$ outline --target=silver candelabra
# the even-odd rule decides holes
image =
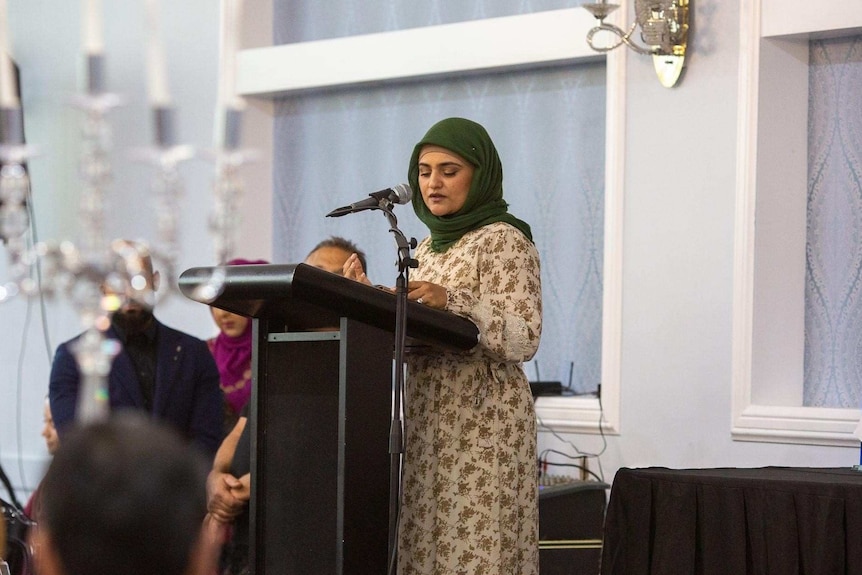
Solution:
[[[0,149],[0,237],[8,252],[10,279],[0,282],[0,304],[18,297],[67,295],[78,313],[84,332],[73,347],[82,382],[77,418],[85,422],[104,417],[108,411],[107,373],[121,345],[104,337],[112,314],[131,298],[151,306],[176,289],[177,263],[180,249],[178,217],[184,189],[178,166],[195,155],[191,146],[177,144],[174,127],[174,111],[169,102],[164,66],[164,54],[158,36],[158,0],[147,0],[151,38],[148,53],[148,72],[155,138],[153,145],[136,153],[137,159],[149,163],[155,171],[151,186],[155,200],[156,240],[149,243],[137,242],[142,249],[129,249],[128,243],[110,241],[106,236],[106,200],[112,180],[112,133],[108,113],[122,103],[120,97],[105,90],[104,59],[101,32],[101,15],[98,2],[84,2],[85,87],[73,103],[82,113],[82,150],[79,162],[81,231],[78,241],[37,242],[31,233],[32,208],[28,162],[36,155],[36,150],[24,142],[23,119],[13,66],[8,57],[8,32],[5,1],[0,0],[0,116],[4,128]],[[225,262],[232,257],[237,241],[239,212],[243,188],[239,169],[254,156],[239,146],[239,130],[244,102],[233,94],[233,73],[241,0],[228,0],[230,26],[224,27],[222,60],[229,62],[222,71],[223,81],[219,101],[224,107],[222,132],[210,156],[215,163],[214,202],[209,226],[214,240],[216,262]],[[157,260],[165,288],[156,293],[146,275],[151,272],[151,258]],[[211,300],[218,295],[224,279],[216,274],[202,288]]]

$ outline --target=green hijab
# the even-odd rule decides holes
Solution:
[[[409,164],[408,181],[414,192],[412,202],[417,217],[429,228],[431,237],[431,249],[436,252],[444,252],[466,233],[495,222],[505,222],[514,226],[532,241],[530,228],[527,223],[508,213],[508,205],[503,199],[502,181],[503,177],[501,162],[494,144],[484,127],[477,123],[463,118],[447,118],[433,125],[415,147]],[[420,152],[425,145],[436,145],[450,150],[472,164],[474,171],[470,189],[464,205],[458,212],[444,216],[435,216],[428,209],[419,190],[418,177]]]

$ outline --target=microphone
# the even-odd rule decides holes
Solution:
[[[405,204],[411,201],[413,191],[409,185],[410,184],[402,183],[386,189],[375,192],[369,194],[369,198],[360,201],[346,206],[340,207],[328,213],[326,217],[339,217],[352,213],[370,209],[382,208],[387,207],[392,204]]]

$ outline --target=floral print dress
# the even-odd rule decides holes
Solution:
[[[539,257],[534,245],[516,228],[500,221],[469,232],[443,253],[432,252],[427,237],[415,250],[419,265],[409,279],[432,282],[447,287],[447,311],[472,319],[480,331],[480,344],[468,352],[429,351],[409,354],[405,403],[406,445],[398,555],[400,574],[534,575],[538,573],[538,525],[535,415],[533,401],[522,363],[533,357],[539,345],[542,313]]]

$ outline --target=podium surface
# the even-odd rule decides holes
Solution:
[[[266,319],[272,323],[282,323],[290,330],[318,329],[336,326],[340,317],[347,317],[392,333],[395,325],[396,298],[393,293],[353,281],[306,264],[276,264],[192,268],[184,272],[179,279],[179,287],[183,294],[193,300],[248,317]],[[478,328],[467,319],[413,302],[408,302],[407,336],[418,344],[425,344],[452,350],[469,350],[478,343]],[[209,301],[196,294],[213,276],[218,279],[219,292],[215,300]]]
[[[253,574],[377,574],[387,572],[391,458],[389,453],[396,295],[304,264],[193,268],[180,275],[179,287],[188,298],[253,318],[252,395],[250,412],[252,495],[250,503],[251,565]],[[411,346],[426,346],[468,351],[478,343],[478,329],[469,320],[408,301],[406,330]],[[202,295],[218,293],[211,301]]]

